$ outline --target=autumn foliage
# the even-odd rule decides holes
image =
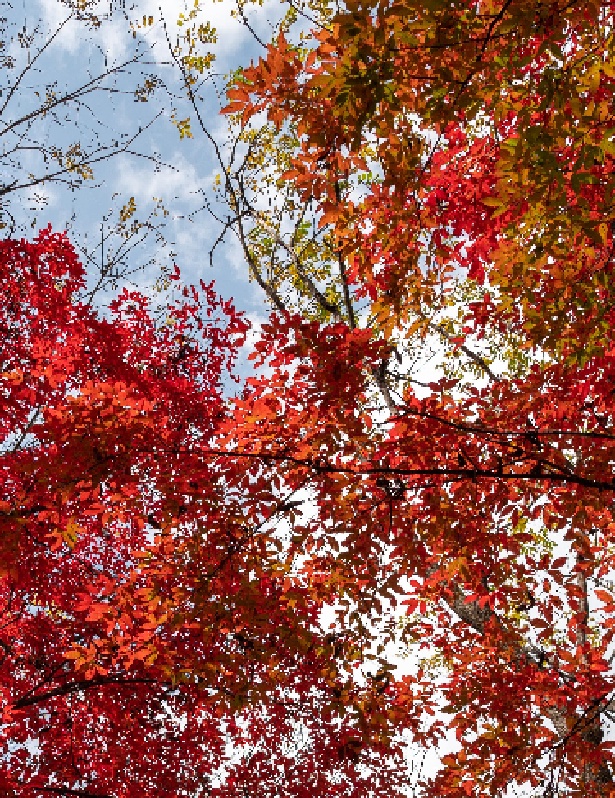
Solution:
[[[321,528],[319,568],[368,617],[380,616],[382,599],[399,600],[408,612],[403,637],[425,652],[423,664],[386,690],[406,711],[402,724],[420,744],[430,746],[448,731],[458,742],[423,788],[426,795],[502,795],[516,783],[540,794],[612,795],[611,737],[613,622],[613,260],[614,123],[613,8],[612,3],[434,2],[348,2],[313,30],[308,45],[295,43],[285,31],[230,89],[226,112],[247,130],[263,113],[280,136],[295,137],[277,185],[314,213],[320,236],[314,239],[330,257],[329,293],[316,293],[323,277],[293,249],[288,275],[267,284],[281,306],[289,289],[305,310],[286,351],[301,363],[291,384],[311,397],[299,399],[291,422],[288,392],[283,399],[284,431],[295,425],[298,449],[312,467]],[[440,359],[440,372],[427,380],[413,363],[431,348]],[[264,210],[255,225],[270,229],[275,219]],[[269,445],[288,446],[276,439],[272,422]],[[280,329],[267,341],[272,352]],[[337,531],[340,551],[330,542]]]
[[[45,230],[33,243],[5,241],[1,244],[2,310],[2,624],[0,636],[3,720],[0,783],[3,795],[194,796],[211,784],[211,795],[235,795],[245,788],[272,795],[281,763],[296,795],[327,794],[333,773],[348,771],[344,746],[354,752],[352,723],[339,718],[342,689],[332,664],[334,647],[344,643],[321,632],[318,621],[319,602],[300,579],[285,589],[268,538],[292,488],[265,476],[262,463],[236,458],[227,441],[235,423],[221,386],[247,330],[245,321],[208,286],[189,291],[158,320],[142,295],[123,293],[104,320],[74,297],[83,286],[83,271],[66,239]],[[311,769],[306,773],[300,736],[309,728]],[[346,776],[350,795],[361,794],[361,784]],[[389,749],[381,745],[379,756],[389,762]],[[329,708],[322,695],[337,695]]]
[[[189,290],[159,318],[142,295],[123,293],[104,318],[76,298],[84,275],[67,240],[45,231],[33,243],[6,241],[0,244],[2,389],[2,618],[0,638],[3,719],[0,785],[7,795],[145,796],[396,796],[502,796],[519,784],[533,795],[614,796],[613,744],[615,611],[615,439],[614,172],[615,6],[609,2],[406,2],[317,5],[320,23],[300,46],[284,29],[257,64],[247,67],[229,90],[227,112],[253,146],[279,147],[281,169],[276,186],[288,198],[286,229],[272,211],[256,211],[241,192],[230,197],[248,266],[275,308],[253,346],[254,373],[229,392],[229,376],[249,326],[206,285]],[[441,753],[440,764],[410,784],[406,744]],[[439,358],[438,370],[415,367],[426,351]],[[269,138],[249,135],[265,114]],[[403,667],[390,655],[393,644],[410,655]],[[289,268],[274,268],[281,251]]]

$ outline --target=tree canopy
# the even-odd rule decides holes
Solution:
[[[292,3],[259,61],[230,75],[224,109],[235,143],[226,150],[212,137],[197,86],[206,64],[196,36],[172,52],[192,114],[179,134],[208,138],[220,158],[219,197],[229,208],[218,240],[235,233],[250,275],[272,308],[267,325],[253,334],[252,373],[233,370],[250,325],[211,285],[189,288],[160,317],[142,293],[124,291],[103,316],[77,297],[85,274],[66,238],[44,230],[34,242],[2,241],[2,504],[2,787],[7,795],[149,796],[399,796],[615,795],[612,725],[615,710],[614,321],[615,6],[610,2],[401,2]],[[437,764],[414,777],[407,760],[425,750],[440,754]]]

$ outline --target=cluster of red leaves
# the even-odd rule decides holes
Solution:
[[[378,706],[346,715],[347,703],[361,703],[361,692],[337,672],[335,650],[341,656],[345,638],[324,635],[318,622],[321,603],[302,580],[282,573],[272,534],[291,487],[261,462],[237,456],[236,421],[223,394],[222,383],[245,337],[247,322],[209,286],[185,291],[160,324],[143,296],[124,292],[104,319],[76,298],[83,283],[83,271],[66,239],[45,230],[33,243],[5,241],[0,244],[0,277],[3,286],[0,331],[2,453],[1,468],[0,680],[2,715],[0,738],[0,791],[7,796],[71,795],[156,798],[201,795],[276,795],[281,779],[295,795],[363,795],[367,782],[380,780],[382,795],[395,783],[395,752],[382,741],[369,754],[383,765],[357,779],[351,774],[360,755],[363,734]],[[254,404],[252,412],[266,418],[266,409]]]

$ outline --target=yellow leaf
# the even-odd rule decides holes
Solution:
[[[136,203],[134,197],[130,197],[129,201],[124,205],[120,211],[120,221],[125,222],[133,216],[136,211]]]
[[[77,541],[78,535],[82,530],[79,524],[71,519],[64,530],[58,530],[62,539],[72,551]]]

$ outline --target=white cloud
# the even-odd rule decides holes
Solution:
[[[50,35],[62,28],[53,44],[56,51],[61,51],[64,55],[80,57],[80,70],[86,71],[89,59],[85,56],[95,51],[100,57],[100,69],[105,57],[109,67],[129,59],[133,43],[128,23],[125,18],[119,15],[109,16],[109,0],[100,0],[91,11],[99,14],[103,24],[97,29],[76,18],[68,19],[71,15],[70,9],[59,0],[39,0],[40,11],[43,28]]]
[[[248,28],[241,21],[231,13],[236,7],[236,3],[231,0],[223,0],[215,3],[203,3],[199,18],[200,22],[208,22],[217,29],[218,41],[210,47],[218,59],[227,69],[229,58],[234,58],[239,51],[245,52],[250,50],[250,45],[259,48]],[[177,36],[182,34],[182,27],[176,25],[182,13],[186,18],[193,4],[182,0],[166,0],[163,6],[163,16],[171,42],[175,43]],[[251,25],[257,34],[266,41],[270,38],[267,20],[279,16],[280,12],[278,6],[265,4],[261,6],[255,3],[253,7],[247,7],[247,14]],[[152,16],[157,23],[160,18],[160,0],[140,0],[133,14],[138,21],[144,16]],[[164,31],[160,25],[156,24],[150,28],[144,29],[143,34],[148,41],[164,42]]]
[[[163,168],[159,171],[154,171],[149,163],[144,165],[136,164],[134,160],[123,158],[117,161],[117,177],[116,190],[122,195],[135,197],[136,202],[149,202],[153,197],[160,198],[167,203],[173,201],[192,203],[196,193],[201,186],[203,181],[198,175],[195,165],[188,160],[183,152],[175,151],[169,160],[173,164],[173,168]]]

